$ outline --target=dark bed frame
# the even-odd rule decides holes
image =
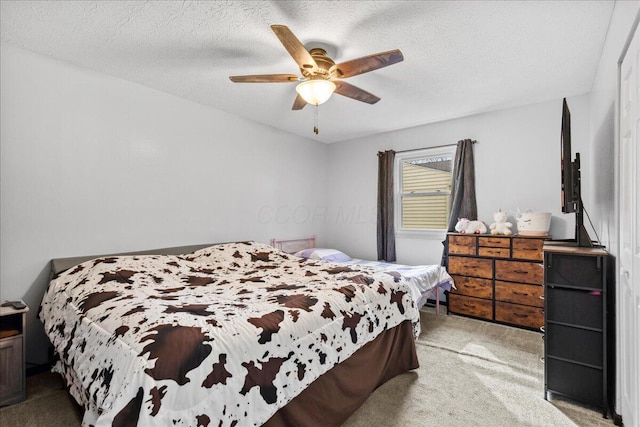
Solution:
[[[221,243],[212,243],[208,244],[202,244],[181,246],[164,248],[138,251],[131,252],[84,256],[61,258],[52,259],[50,267],[50,277],[55,277],[66,270],[74,266],[93,259],[112,256],[152,255],[176,255],[187,254],[195,251],[201,249]]]

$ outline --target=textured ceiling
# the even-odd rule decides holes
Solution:
[[[299,135],[325,142],[334,142],[447,119],[590,92],[614,5],[611,1],[237,1],[1,1],[1,41],[224,110]],[[229,75],[284,73],[300,74],[295,63],[270,28],[270,24],[286,24],[304,44],[319,42],[332,46],[336,63],[395,48],[404,52],[404,62],[345,80],[382,98],[373,106],[337,95],[319,107],[320,134],[313,134],[313,106],[292,112],[296,84],[238,84],[230,82]]]

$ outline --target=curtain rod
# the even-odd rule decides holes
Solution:
[[[434,148],[439,148],[455,146],[458,144],[456,143],[452,144],[446,144],[435,146],[411,149],[406,150],[396,151],[396,153],[402,153],[416,151]],[[473,144],[479,144],[479,142],[473,140]]]

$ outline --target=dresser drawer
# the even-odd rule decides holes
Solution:
[[[476,236],[470,236],[448,235],[448,248],[449,254],[470,255],[476,255]]]
[[[449,256],[448,273],[454,275],[461,275],[491,279],[493,276],[493,260],[489,259],[473,258],[467,257]]]
[[[558,392],[595,405],[603,405],[604,401],[603,382],[603,370],[587,366],[581,365],[549,357],[545,358],[545,364],[547,387],[549,391]]]
[[[602,329],[603,327],[604,298],[598,290],[593,292],[559,288],[554,288],[547,286],[545,298],[548,321],[561,323],[589,328]]]
[[[478,247],[478,255],[481,256],[501,258],[510,258],[510,252],[509,248],[504,248],[484,247]]]
[[[603,271],[605,266],[606,260],[599,256],[577,256],[565,254],[547,253],[545,259],[547,274],[547,283],[551,285],[560,285],[570,287],[575,287],[603,290]]]
[[[498,301],[495,302],[495,320],[501,322],[512,324],[538,330],[544,325],[544,318],[543,311],[541,308]]]
[[[547,322],[545,329],[545,342],[547,355],[597,367],[602,369],[603,359],[603,333],[600,331],[580,328]]]
[[[513,238],[513,258],[517,259],[521,259],[537,261],[543,261],[543,249],[544,239],[517,238]]]
[[[490,279],[485,279],[461,276],[452,275],[456,288],[457,289],[451,289],[451,293],[461,294],[464,295],[490,299],[493,297],[492,282]]]
[[[542,285],[544,278],[544,272],[542,264],[528,262],[496,260],[496,272],[495,276],[497,280],[503,280],[522,283],[535,284]]]
[[[23,386],[24,382],[23,336],[19,335],[6,338],[0,340],[0,405],[4,405],[24,399],[24,390]]]
[[[528,305],[542,308],[544,305],[544,300],[541,298],[544,294],[544,287],[539,285],[529,285],[509,282],[495,281],[495,299],[501,301]]]
[[[492,301],[488,300],[471,297],[455,294],[449,294],[448,311],[455,314],[462,314],[481,318],[489,320],[492,320],[493,314]]]
[[[490,247],[505,248],[510,249],[510,238],[500,237],[479,237],[478,242],[479,246]]]

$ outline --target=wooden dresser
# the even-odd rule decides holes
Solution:
[[[475,235],[451,233],[447,235],[448,241],[448,272],[452,275],[457,289],[451,291],[448,296],[448,312],[454,313],[531,329],[539,330],[544,324],[544,292],[543,245],[546,237]]]

